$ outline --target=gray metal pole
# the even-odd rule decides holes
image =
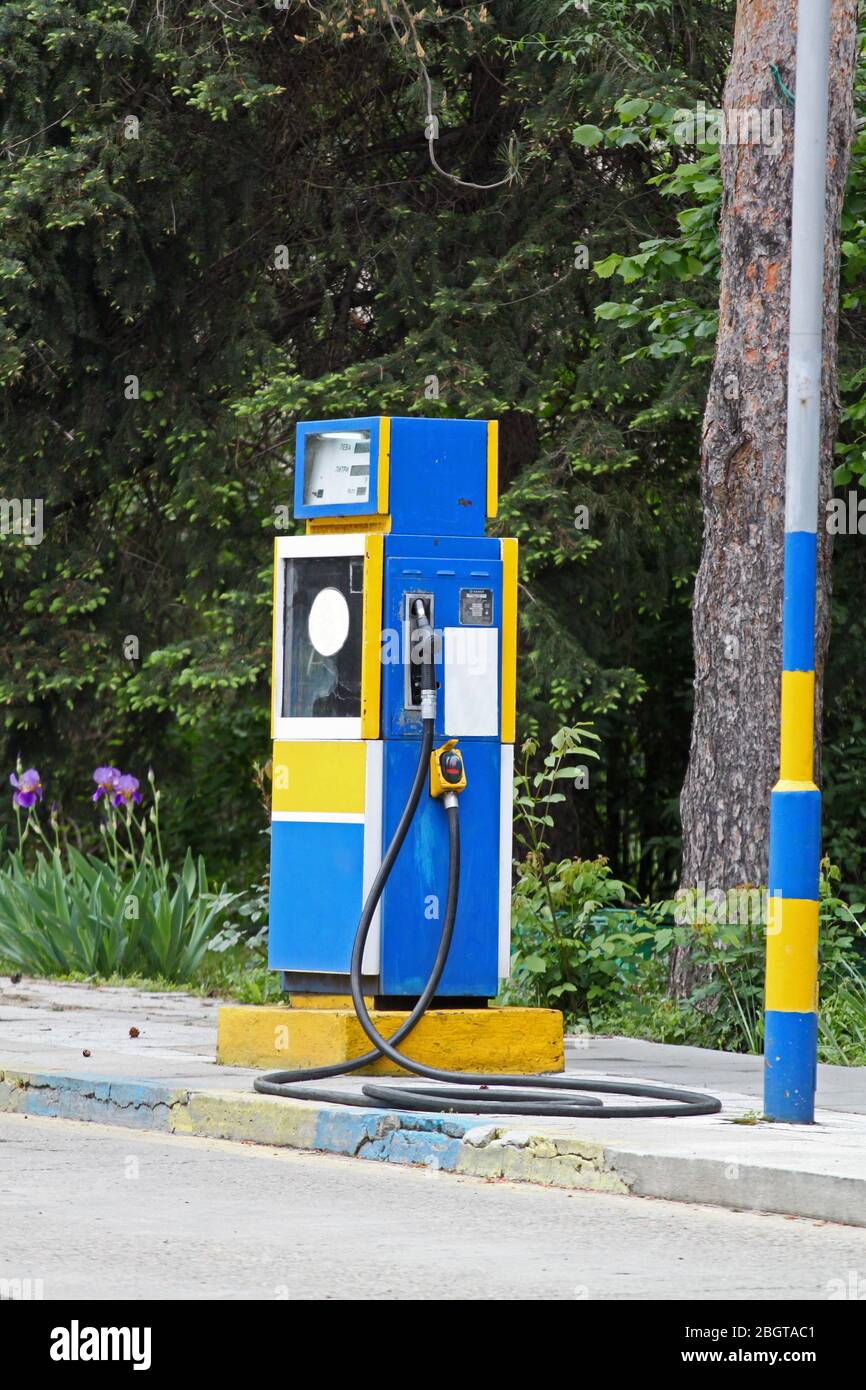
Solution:
[[[823,300],[830,22],[830,0],[798,0],[797,19],[789,339],[780,779],[771,795],[769,882],[770,908],[767,927],[764,1112],[771,1119],[799,1123],[813,1123],[817,1060],[817,981],[821,795],[814,781],[815,620],[820,441]]]
[[[821,382],[829,66],[830,0],[798,0],[797,13],[795,120],[793,175],[787,425],[786,498],[786,531],[816,532],[817,523],[820,434],[820,390]]]

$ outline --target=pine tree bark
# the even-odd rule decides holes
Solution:
[[[727,134],[733,117],[742,136],[743,114],[751,108],[781,110],[781,137],[776,141],[728,141],[721,146],[722,178],[720,320],[714,363],[703,424],[701,471],[704,535],[693,605],[695,692],[689,763],[681,797],[683,836],[682,886],[715,890],[766,883],[770,793],[778,772],[782,584],[793,113],[771,68],[790,90],[794,87],[797,0],[738,0],[731,66],[722,99]],[[841,209],[852,139],[857,0],[833,0],[831,29],[822,401],[821,514],[832,489],[832,459],[839,414],[836,371]],[[828,532],[819,522],[818,597],[816,628],[816,742],[820,742],[822,686],[830,622],[830,549]],[[671,992],[681,996],[691,988],[696,973],[687,948],[679,950],[671,966]]]

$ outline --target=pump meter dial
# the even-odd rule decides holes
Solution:
[[[348,603],[342,592],[337,588],[329,586],[319,591],[313,600],[308,614],[308,633],[311,644],[320,655],[328,657],[335,655],[341,650],[348,636],[350,628],[350,611]]]

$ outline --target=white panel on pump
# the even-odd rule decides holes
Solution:
[[[498,657],[499,629],[491,627],[460,626],[443,629],[444,726],[448,737],[496,736],[499,729],[498,688]]]

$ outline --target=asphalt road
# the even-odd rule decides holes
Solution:
[[[0,1279],[42,1280],[43,1297],[263,1300],[378,1299],[570,1300],[760,1298],[823,1300],[843,1288],[866,1287],[866,1229],[618,1196],[566,1192],[501,1182],[491,1183],[376,1163],[217,1141],[169,1137],[92,1124],[0,1114]]]

